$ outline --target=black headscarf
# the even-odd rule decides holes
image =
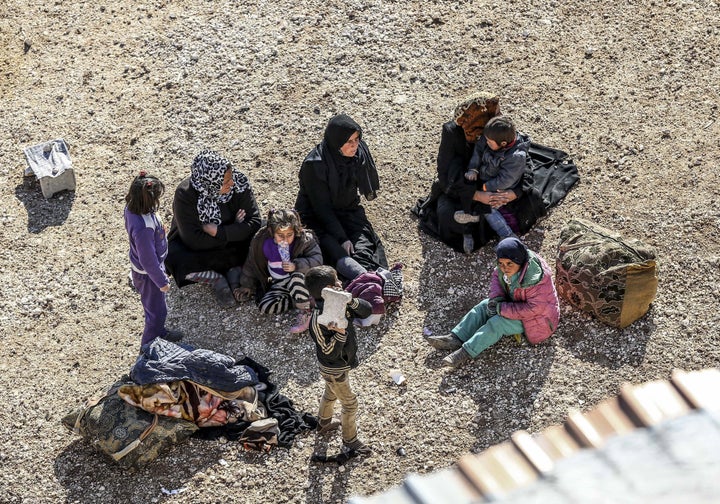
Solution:
[[[359,138],[362,139],[362,129],[352,118],[345,114],[340,114],[331,118],[325,130],[324,139],[327,145],[333,154],[339,154],[340,149],[356,131],[359,133]]]
[[[379,188],[379,179],[374,161],[366,144],[362,139],[362,129],[351,117],[345,114],[338,114],[330,119],[326,128],[323,141],[320,147],[320,155],[331,169],[328,177],[333,177],[337,175],[337,170],[342,171],[350,169],[354,169],[359,191],[368,200],[374,199]],[[360,142],[355,156],[351,157],[342,156],[340,149],[355,132],[359,133]],[[328,179],[331,191],[337,189],[337,181]]]
[[[509,237],[501,240],[498,244],[495,249],[497,259],[508,259],[522,267],[528,261],[528,250],[524,243],[515,237]]]

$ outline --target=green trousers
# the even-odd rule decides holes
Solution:
[[[475,358],[483,351],[500,340],[505,335],[524,334],[524,329],[521,321],[508,319],[499,315],[491,316],[487,312],[488,299],[485,299],[469,311],[455,327],[451,332],[464,342],[463,347],[469,355]]]

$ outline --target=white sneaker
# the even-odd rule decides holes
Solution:
[[[480,216],[467,213],[463,211],[456,211],[453,216],[455,221],[461,224],[476,223],[480,221]]]

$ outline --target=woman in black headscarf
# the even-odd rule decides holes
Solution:
[[[326,128],[323,141],[310,152],[302,164],[299,175],[299,191],[295,205],[306,226],[314,230],[319,239],[325,263],[332,266],[348,281],[366,272],[388,267],[383,246],[360,204],[360,193],[369,201],[375,198],[380,185],[375,165],[369,150],[362,138],[362,129],[353,119],[344,114],[333,116]]]

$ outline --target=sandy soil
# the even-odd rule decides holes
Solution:
[[[582,1],[383,2],[379,0],[276,2],[193,1],[107,2],[7,0],[0,5],[0,223],[0,273],[0,385],[5,406],[0,410],[0,502],[340,502],[395,486],[410,472],[424,473],[450,466],[465,452],[483,450],[521,427],[532,432],[563,420],[570,408],[584,409],[619,390],[620,384],[668,377],[672,368],[695,369],[718,365],[719,165],[720,13],[715,1],[631,1],[622,8]],[[122,221],[123,198],[132,177],[140,168],[159,175],[171,189],[188,174],[193,154],[207,145],[227,155],[252,181],[262,209],[294,203],[299,163],[321,136],[328,117],[342,110],[352,115],[362,126],[380,170],[382,193],[365,207],[384,240],[391,260],[406,263],[406,297],[379,327],[360,331],[361,363],[353,378],[360,400],[360,435],[376,449],[374,457],[339,468],[308,463],[313,450],[337,451],[339,438],[326,443],[307,435],[291,449],[264,455],[243,452],[233,443],[193,440],[132,476],[109,463],[59,423],[64,414],[129,370],[137,353],[143,315],[139,299],[127,288],[127,243]],[[489,248],[465,257],[419,233],[408,208],[430,188],[441,127],[461,99],[477,88],[497,91],[507,112],[538,142],[567,150],[580,167],[581,183],[524,239],[553,263],[561,227],[569,218],[584,217],[655,246],[659,257],[660,287],[648,316],[624,330],[612,329],[564,305],[561,326],[549,344],[533,348],[505,340],[459,372],[440,368],[441,355],[424,344],[421,331],[444,332],[485,294],[493,257]],[[309,340],[286,334],[292,317],[263,318],[250,306],[220,309],[205,288],[172,289],[170,322],[186,332],[190,343],[233,355],[245,353],[275,369],[275,380],[301,409],[315,411],[321,389]],[[23,178],[23,147],[56,138],[67,140],[79,183],[76,191],[45,200],[33,178]],[[403,370],[408,386],[398,389],[386,375],[392,367]],[[161,212],[169,223],[172,202],[166,197]],[[166,498],[160,488],[186,490]]]

